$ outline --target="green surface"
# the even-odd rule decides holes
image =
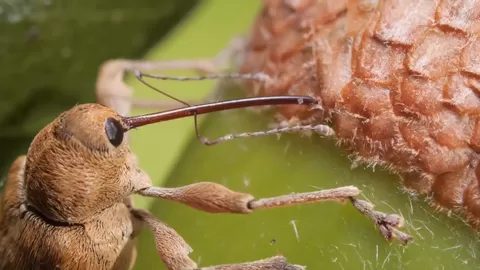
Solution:
[[[192,119],[182,119],[141,129],[132,133],[132,150],[139,155],[141,165],[151,176],[157,185],[179,186],[201,181],[211,181],[221,183],[232,189],[262,197],[350,185],[355,185],[363,191],[362,195],[377,206],[377,210],[402,214],[407,221],[405,230],[416,240],[405,248],[397,242],[390,243],[383,239],[372,223],[349,205],[341,205],[333,202],[259,211],[249,215],[223,215],[203,213],[174,202],[137,198],[138,205],[149,206],[153,213],[178,231],[195,250],[190,257],[202,266],[260,259],[281,253],[294,263],[307,265],[309,269],[476,269],[479,262],[477,251],[479,247],[478,240],[469,228],[460,221],[435,212],[424,202],[401,192],[394,176],[382,171],[359,168],[352,171],[350,160],[329,140],[283,135],[279,141],[275,136],[260,138],[241,139],[210,147],[204,146],[194,137]],[[173,34],[170,39],[148,55],[149,59],[203,57],[212,56],[228,42],[229,37],[249,27],[258,7],[257,1],[228,2],[219,0],[205,3]],[[203,117],[201,134],[212,138],[235,132],[263,130],[271,117],[242,110],[218,113]],[[152,233],[146,231],[141,237],[137,269],[165,269],[155,250]],[[203,95],[212,84],[207,82],[195,83],[161,82],[156,85],[184,99]],[[138,96],[154,98],[157,94],[135,84]],[[241,92],[225,89],[230,94],[241,96]],[[298,240],[292,222],[297,226]]]

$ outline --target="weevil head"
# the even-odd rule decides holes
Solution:
[[[42,130],[34,139],[28,151],[25,169],[25,197],[27,205],[39,212],[45,217],[53,221],[71,223],[82,223],[116,203],[120,203],[125,198],[136,190],[150,186],[150,179],[143,171],[138,168],[135,157],[130,151],[125,135],[126,129],[121,117],[116,112],[109,108],[98,104],[83,104],[74,107],[61,115]]]

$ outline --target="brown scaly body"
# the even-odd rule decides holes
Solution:
[[[263,9],[255,22],[243,55],[240,71],[250,73],[264,72],[273,79],[268,84],[246,83],[248,94],[255,96],[278,94],[298,94],[315,96],[323,106],[323,112],[310,112],[301,108],[279,110],[281,120],[319,123],[329,123],[337,133],[338,142],[360,162],[370,165],[383,165],[400,174],[407,189],[433,197],[432,202],[441,209],[458,210],[475,226],[480,225],[480,195],[478,182],[480,178],[479,154],[480,146],[480,41],[480,2],[473,0],[459,1],[367,0],[363,1],[295,0],[265,0]]]

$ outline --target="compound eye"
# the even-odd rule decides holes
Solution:
[[[113,118],[107,118],[105,122],[105,130],[107,137],[109,141],[113,146],[117,147],[122,143],[124,136],[124,132],[123,127],[119,121]]]

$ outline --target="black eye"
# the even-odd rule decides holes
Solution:
[[[119,121],[113,118],[107,118],[105,122],[105,128],[106,134],[110,142],[113,146],[117,147],[122,143],[124,135],[123,127]]]

